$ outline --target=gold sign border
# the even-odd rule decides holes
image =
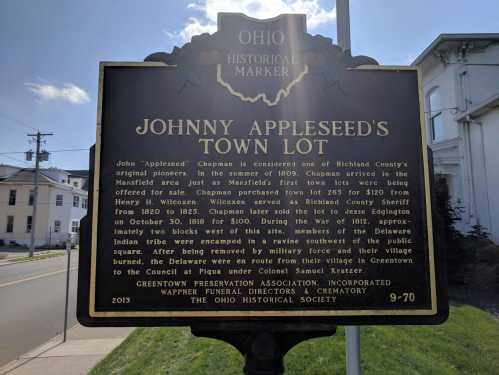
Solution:
[[[268,98],[266,93],[259,93],[253,97],[248,97],[241,93],[233,89],[230,83],[226,82],[222,77],[222,71],[221,73],[222,65],[217,63],[217,82],[223,87],[228,90],[229,93],[237,97],[244,102],[256,103],[257,101],[262,100],[268,107],[275,106],[282,100],[286,98],[290,93],[292,88],[302,80],[303,78],[309,71],[308,65],[305,64],[303,69],[297,77],[288,84],[285,88],[281,88],[277,93],[273,101]]]
[[[355,68],[360,70],[417,71],[418,83],[421,133],[421,142],[423,161],[426,209],[427,236],[428,240],[431,299],[431,309],[386,309],[364,310],[281,310],[243,311],[158,311],[95,311],[96,286],[97,240],[100,171],[102,120],[102,111],[104,76],[104,67],[170,67],[166,64],[155,62],[101,62],[99,68],[99,83],[94,172],[93,196],[91,254],[90,294],[89,307],[89,316],[94,317],[236,317],[285,317],[308,316],[389,316],[420,315],[437,315],[437,302],[435,268],[435,259],[433,237],[430,180],[426,139],[426,130],[424,118],[423,97],[420,67],[396,66],[378,66],[372,65]]]

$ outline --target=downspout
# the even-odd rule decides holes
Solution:
[[[471,120],[469,124],[474,124],[480,128],[480,137],[482,158],[483,162],[484,179],[485,187],[484,185],[485,190],[485,194],[487,202],[487,214],[488,222],[486,228],[489,233],[494,233],[493,228],[493,223],[491,217],[491,211],[489,195],[488,174],[487,166],[485,149],[484,142],[484,136],[483,125],[481,121]],[[480,223],[483,224],[485,223]]]
[[[470,188],[469,200],[470,204],[469,215],[471,225],[476,224],[476,214],[475,216],[476,208],[476,197],[475,190],[474,175],[472,159],[472,152],[471,148],[470,135],[470,122],[467,118],[467,120],[463,122],[464,137],[465,149],[467,154],[465,158],[466,162],[467,174],[468,184]]]
[[[465,157],[464,157],[466,172],[466,184],[468,187],[468,197],[469,207],[467,215],[468,219],[468,224],[471,226],[476,224],[476,199],[474,175],[472,156],[471,137],[470,124],[471,120],[468,116],[463,122],[463,138]],[[459,87],[462,101],[459,106],[463,112],[468,110],[471,102],[469,99],[469,95],[467,81],[467,76],[468,72],[461,56],[459,60],[459,78]]]

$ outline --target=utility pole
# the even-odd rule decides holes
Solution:
[[[346,51],[351,50],[350,27],[349,4],[349,0],[336,0],[337,28],[337,34],[338,44],[342,49]]]
[[[35,176],[34,181],[35,189],[34,187],[33,207],[33,211],[31,227],[31,239],[30,244],[29,257],[33,257],[35,248],[35,238],[36,224],[37,212],[38,194],[39,172],[39,165],[40,161],[48,160],[47,159],[47,153],[43,153],[43,156],[40,150],[40,146],[42,137],[48,136],[52,136],[52,133],[40,133],[39,131],[35,134],[27,134],[31,137],[36,137],[36,144],[35,167]],[[45,158],[42,160],[42,156]]]
[[[346,343],[347,375],[361,375],[360,358],[360,330],[359,326],[346,326]],[[338,45],[345,51],[350,51],[351,49],[350,27],[349,4],[349,0],[336,0],[337,28],[337,33]]]

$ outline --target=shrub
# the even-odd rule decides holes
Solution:
[[[469,237],[474,240],[482,242],[490,242],[490,233],[487,232],[485,227],[483,227],[480,223],[476,223],[478,224],[473,225],[471,230],[468,233],[468,237]]]
[[[466,266],[473,257],[473,252],[466,246],[464,237],[454,226],[460,219],[460,207],[455,207],[451,204],[448,187],[445,178],[438,178],[435,183],[435,203],[437,220],[439,228],[437,244],[443,247],[447,256],[447,263],[449,283],[456,283],[461,284],[465,283],[469,272]]]

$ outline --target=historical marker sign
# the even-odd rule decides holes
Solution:
[[[304,15],[288,15],[261,22],[238,14],[221,14],[217,34],[200,36],[171,54],[155,54],[145,63],[101,63],[100,76],[98,134],[95,157],[89,271],[80,275],[79,316],[88,325],[108,317],[124,324],[140,324],[141,318],[248,317],[327,317],[337,322],[434,323],[445,318],[448,307],[442,293],[432,232],[429,171],[417,70],[410,68],[389,68],[377,66],[371,58],[349,56],[325,38],[306,34]]]

